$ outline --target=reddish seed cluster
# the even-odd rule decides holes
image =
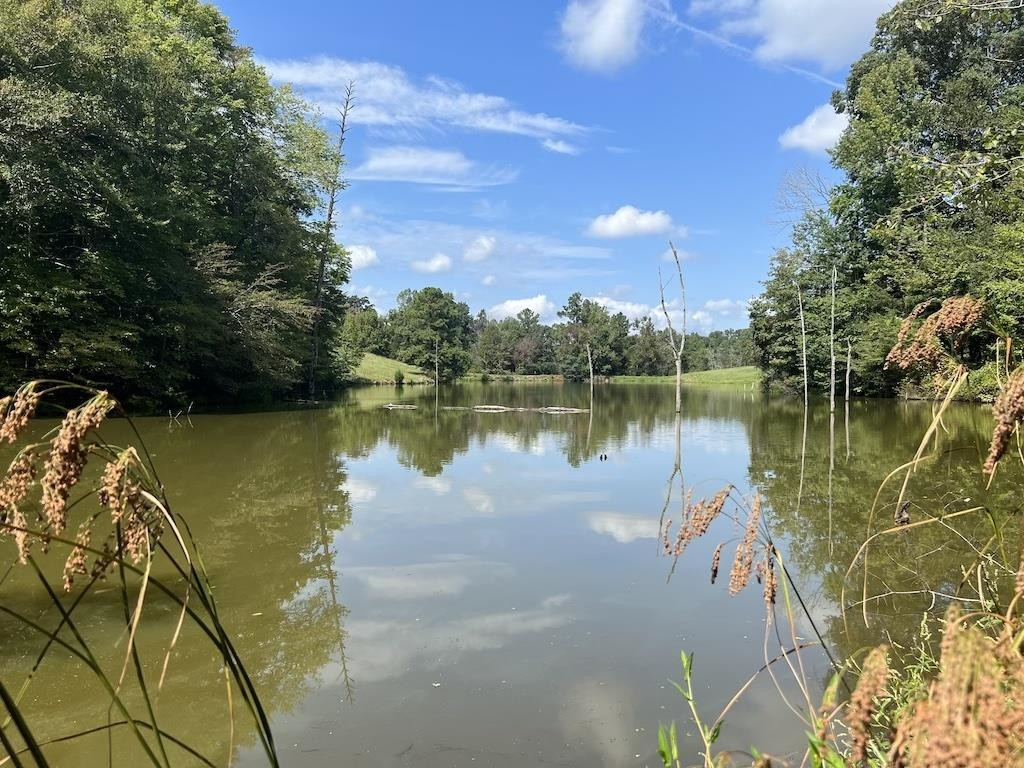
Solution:
[[[7,473],[0,481],[0,520],[9,524],[19,551],[19,560],[24,564],[27,560],[30,540],[26,531],[27,521],[20,504],[27,495],[36,476],[36,466],[37,456],[31,449],[21,453],[10,466]]]
[[[18,391],[14,396],[10,396],[0,399],[0,442],[6,441],[11,444],[15,442],[21,432],[35,413],[40,399],[32,385],[28,385]]]
[[[1024,416],[1024,368],[1018,368],[1009,378],[1005,386],[997,398],[993,408],[995,424],[989,452],[983,468],[984,472],[991,475],[995,470],[999,461],[1006,451],[1012,436],[1018,424]]]
[[[917,305],[903,322],[895,345],[886,358],[885,367],[895,366],[902,370],[917,369],[926,371],[938,367],[945,361],[961,354],[967,337],[979,324],[984,316],[985,306],[984,302],[969,296],[947,298],[938,310],[926,318],[911,336],[911,331],[915,323],[933,302],[929,300]]]
[[[717,493],[710,501],[702,499],[692,505],[687,503],[683,518],[674,541],[672,541],[669,532],[671,528],[670,520],[662,531],[662,540],[663,548],[666,554],[675,557],[679,557],[691,541],[704,535],[722,511],[733,487],[728,485]]]
[[[932,683],[928,697],[916,704],[897,724],[889,763],[896,768],[938,768],[942,766],[959,766],[963,768],[989,768],[993,766],[1020,766],[1024,747],[1024,662],[1009,633],[995,642],[973,626],[965,626],[960,608],[953,606],[947,615],[941,649],[939,677]]]
[[[851,765],[859,765],[866,757],[867,746],[870,739],[870,725],[877,697],[883,692],[889,679],[888,646],[882,645],[873,649],[866,659],[856,688],[847,704],[847,722],[851,743]]]
[[[748,583],[753,567],[754,546],[761,514],[761,502],[759,494],[755,494],[743,539],[738,547],[734,558],[731,572],[729,589],[730,595],[737,595]]]
[[[57,436],[53,439],[42,482],[42,495],[41,514],[49,532],[59,536],[66,527],[67,500],[71,489],[79,479],[86,463],[88,452],[84,439],[88,433],[98,427],[115,404],[105,393],[101,393],[84,405],[68,412],[63,421]]]

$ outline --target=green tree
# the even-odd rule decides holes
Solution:
[[[800,356],[793,354],[796,283],[801,287],[807,310],[809,364],[816,386],[827,389],[832,269],[837,269],[837,348],[852,347],[854,388],[866,394],[892,393],[901,380],[883,367],[884,355],[893,344],[900,319],[921,301],[971,293],[987,300],[991,330],[1012,337],[1024,330],[1020,288],[1024,275],[1017,232],[1021,218],[1024,164],[1019,129],[1024,113],[1024,9],[1017,4],[948,3],[940,13],[932,0],[905,0],[881,18],[869,51],[852,68],[844,90],[833,95],[834,106],[849,117],[849,125],[833,153],[834,163],[847,177],[829,193],[827,210],[809,210],[795,228],[792,247],[776,255],[765,290],[752,309],[752,330],[767,382],[791,385]],[[968,361],[977,367],[991,358],[992,347],[978,344],[969,349]]]
[[[324,132],[306,117],[307,108],[286,90],[275,89],[248,50],[237,45],[225,16],[199,0],[39,0],[28,2],[0,1],[0,384],[6,388],[27,377],[69,378],[155,401],[280,395],[300,382],[309,354],[311,283],[321,242],[314,219],[331,153]],[[346,279],[344,260],[329,281],[334,287]],[[337,297],[325,294],[324,307]]]
[[[452,294],[435,287],[427,287],[419,290],[404,290],[398,296],[398,306],[389,314],[388,323],[392,338],[393,352],[398,359],[430,371],[434,370],[436,349],[439,374],[441,381],[452,381],[464,375],[470,367],[471,357],[470,351],[473,341],[473,320],[466,304],[455,300]]]
[[[633,375],[644,375],[655,376],[668,374],[673,365],[669,357],[667,343],[665,339],[655,330],[652,319],[648,316],[634,322],[635,333],[631,336],[628,354],[628,372]]]

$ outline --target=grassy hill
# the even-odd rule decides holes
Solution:
[[[372,383],[393,383],[395,378],[395,372],[399,370],[403,373],[405,383],[413,384],[432,381],[432,376],[428,376],[418,367],[389,358],[367,352],[353,372],[353,376],[360,381]]]
[[[760,371],[754,366],[740,367],[684,373],[683,378],[684,385],[689,386],[744,387],[748,388],[759,383],[761,378]],[[617,376],[612,379],[620,383],[675,383],[675,375],[669,376]]]

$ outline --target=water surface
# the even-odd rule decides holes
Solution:
[[[708,583],[712,549],[740,532],[724,517],[674,565],[660,553],[659,523],[677,450],[671,386],[600,386],[592,413],[555,415],[527,412],[485,414],[451,408],[476,404],[590,406],[586,387],[495,384],[445,388],[366,388],[323,410],[142,420],[141,430],[174,506],[198,538],[222,613],[270,712],[284,766],[656,766],[657,723],[676,719],[687,734],[687,707],[666,681],[679,676],[679,650],[695,651],[699,705],[711,718],[780,644],[772,628],[766,647],[763,597],[756,583],[734,599],[727,596],[729,544],[719,584]],[[844,631],[839,607],[861,599],[859,581],[843,596],[844,574],[863,540],[875,491],[887,473],[911,457],[932,416],[929,404],[857,401],[831,418],[823,402],[805,416],[802,404],[741,390],[687,390],[679,433],[683,480],[697,498],[732,483],[740,494],[763,493],[767,521],[812,617],[798,619],[799,641],[813,641],[816,627],[839,657],[885,639],[914,636],[920,609],[956,590],[960,564],[974,556],[968,542],[929,528],[888,539],[872,554],[870,584],[869,625],[855,616]],[[239,766],[263,764],[242,719],[230,745],[223,679],[217,662],[196,632],[187,632],[175,649],[158,707],[166,726],[224,764],[231,749]],[[915,518],[979,504],[1011,512],[1011,469],[986,493],[978,470],[991,426],[987,409],[962,405],[947,415],[941,452],[916,472],[907,491]],[[41,738],[106,722],[105,700],[80,664],[56,652],[40,666],[25,701]],[[729,716],[722,744],[741,749],[753,744],[783,754],[802,749],[804,729],[764,675]],[[119,670],[125,649],[119,602],[111,585],[92,597],[82,627],[110,648],[103,661]],[[39,650],[39,636],[1,618],[0,675],[17,688]],[[171,606],[153,598],[140,640],[158,670],[178,616]],[[56,765],[107,765],[105,734],[50,749]],[[53,610],[30,590],[31,580],[19,573],[2,586],[5,600],[51,624]],[[815,697],[829,674],[825,655],[813,649],[804,658]],[[116,764],[135,764],[130,738],[114,736]],[[968,539],[984,537],[987,523],[974,517],[956,523]],[[129,442],[126,424],[114,421],[104,431],[110,442]],[[891,518],[897,489],[880,495],[879,516]],[[800,698],[780,665],[779,681],[796,706]],[[666,515],[679,521],[678,484]],[[387,401],[417,404],[416,410],[385,410]]]

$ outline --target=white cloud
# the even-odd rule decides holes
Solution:
[[[528,298],[506,300],[492,307],[488,312],[491,317],[498,320],[515,316],[524,309],[529,309],[540,316],[542,320],[548,320],[554,317],[557,311],[556,306],[543,294]]]
[[[562,18],[560,46],[567,59],[577,67],[602,72],[612,72],[628,64],[635,59],[640,46],[645,25],[649,19],[672,14],[666,0],[570,0]]]
[[[409,146],[390,146],[370,149],[366,160],[349,173],[350,179],[368,181],[397,181],[465,187],[493,186],[512,182],[516,177],[518,172],[505,168],[482,168],[458,151]]]
[[[816,108],[800,123],[787,129],[779,138],[780,145],[787,149],[800,149],[814,153],[823,153],[835,146],[849,122],[847,114],[837,114],[829,103]]]
[[[503,97],[469,91],[457,82],[434,76],[415,81],[400,67],[369,61],[359,62],[327,57],[301,60],[260,60],[275,81],[291,83],[327,115],[336,115],[346,83],[356,82],[355,105],[349,117],[350,123],[374,126],[417,128],[454,127],[464,129],[520,135],[541,139],[560,136],[572,136],[585,133],[587,129],[564,118],[521,111]]]
[[[432,597],[454,596],[463,592],[469,585],[497,578],[507,578],[514,575],[508,564],[460,559],[448,562],[418,563],[395,566],[361,566],[345,568],[344,577],[353,577],[365,585],[374,598],[390,600],[420,600]]]
[[[620,543],[629,543],[639,539],[654,539],[658,537],[659,533],[657,520],[652,518],[641,518],[618,513],[593,513],[588,518],[588,524],[591,530],[601,534],[608,535]]]
[[[464,250],[463,257],[467,262],[478,262],[484,260],[494,252],[497,242],[495,237],[488,235],[480,235],[473,240]]]
[[[631,320],[638,319],[652,315],[654,308],[648,305],[642,303],[619,300],[603,296],[598,296],[594,297],[586,297],[591,301],[605,308],[612,314],[621,313]]]
[[[448,271],[452,268],[452,261],[450,257],[442,253],[436,253],[432,258],[421,260],[415,260],[411,262],[411,268],[418,272],[432,274]]]
[[[815,63],[830,69],[838,69],[846,66],[867,49],[879,15],[893,7],[895,0],[696,0],[689,5],[691,14],[712,14],[719,18],[721,32],[729,38],[740,37],[752,40],[754,56],[763,61],[774,62],[800,61]]]
[[[570,155],[574,156],[580,154],[580,148],[563,140],[549,139],[542,140],[542,146],[550,151],[561,154]]]
[[[445,669],[470,652],[500,649],[516,638],[548,632],[570,624],[571,616],[562,608],[549,606],[542,603],[540,607],[514,611],[497,612],[441,619],[428,610],[423,621],[356,619],[345,623],[348,636],[346,645],[350,658],[358,659],[360,681],[365,683],[408,677],[409,668],[421,670]],[[320,674],[327,675],[331,671],[329,667]]]
[[[360,478],[350,477],[345,482],[344,489],[347,493],[351,502],[359,504],[369,502],[376,498],[378,491],[376,487],[370,482]]]
[[[481,283],[486,286],[490,286],[494,285],[496,281],[496,277],[490,274],[482,277]]]
[[[700,331],[706,332],[711,330],[715,320],[709,312],[702,310],[698,310],[691,313],[690,318],[693,324],[697,326]]]
[[[493,500],[488,492],[481,488],[475,487],[470,487],[463,490],[463,496],[470,507],[478,516],[489,517],[494,516],[496,511],[495,505]]]
[[[620,238],[641,235],[663,234],[673,230],[673,224],[671,216],[663,211],[642,211],[631,205],[624,205],[613,213],[601,215],[592,220],[588,227],[587,232],[591,237],[608,238]]]
[[[369,245],[354,245],[346,246],[346,250],[350,257],[351,263],[351,267],[353,271],[370,266],[378,262],[378,253]]]
[[[415,479],[414,484],[418,487],[428,489],[439,495],[443,495],[448,493],[452,490],[452,485],[450,481],[440,476],[429,477],[426,476]]]

